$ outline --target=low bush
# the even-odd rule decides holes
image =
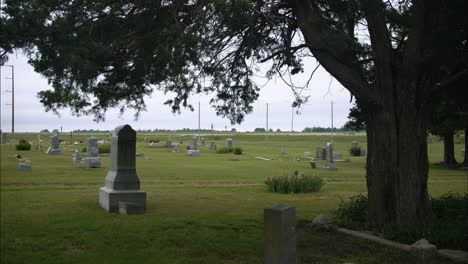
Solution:
[[[27,141],[25,139],[21,139],[18,144],[15,145],[16,150],[21,151],[27,151],[31,150],[31,144]]]
[[[350,155],[353,156],[360,156],[361,154],[361,147],[351,147],[350,150]]]
[[[339,202],[337,210],[334,211],[335,219],[338,226],[343,227],[354,229],[363,229],[366,227],[367,205],[367,201],[368,203],[367,197],[361,194],[350,197],[349,201],[342,200]]]
[[[416,221],[405,223],[398,225],[388,225],[384,227],[383,233],[385,238],[405,243],[413,243],[423,237],[439,248],[446,248],[466,250],[468,249],[466,242],[468,239],[468,194],[463,195],[456,193],[447,193],[438,198],[431,198],[433,216],[423,221]]]
[[[233,152],[233,149],[228,148],[224,147],[222,148],[220,148],[216,150],[217,155],[218,154],[222,154],[231,153]]]
[[[239,147],[235,147],[234,149],[233,147],[233,154],[238,155],[242,155],[243,153],[243,149]]]
[[[397,225],[395,224],[385,225],[382,231],[384,238],[400,242],[411,244],[422,238],[426,239],[439,248],[446,248],[467,250],[466,240],[468,242],[468,194],[461,195],[457,193],[449,193],[437,198],[431,198],[433,216],[421,221],[411,221]],[[366,229],[368,226],[366,222],[367,210],[367,198],[360,193],[359,195],[351,197],[349,201],[341,201],[338,206],[338,209],[334,212],[337,225],[343,227],[354,229]]]
[[[104,144],[99,144],[98,149],[99,154],[106,154],[110,153],[110,145],[111,147],[110,143],[106,143]]]
[[[286,193],[297,193],[314,192],[318,192],[324,184],[324,180],[317,176],[304,176],[300,177],[296,176],[282,176],[269,178],[264,182],[267,186],[267,190],[271,192]]]
[[[107,143],[103,144],[99,144],[98,147],[98,153],[101,154],[106,154],[110,153],[110,143]],[[87,152],[87,147],[85,147],[87,146],[83,147],[82,152]]]

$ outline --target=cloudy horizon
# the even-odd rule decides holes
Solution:
[[[106,121],[95,123],[92,116],[73,117],[68,110],[61,110],[59,116],[45,110],[37,97],[37,92],[42,90],[51,89],[46,79],[36,72],[27,62],[27,58],[20,53],[11,55],[6,65],[14,65],[15,77],[15,132],[37,132],[44,129],[53,130],[62,128],[64,132],[80,129],[111,130],[120,124],[130,124],[135,130],[158,129],[198,129],[198,102],[200,102],[200,129],[210,129],[212,123],[215,130],[230,130],[234,128],[238,131],[252,131],[256,128],[266,128],[266,106],[268,102],[269,128],[274,130],[291,131],[292,103],[294,99],[294,95],[288,86],[280,80],[271,80],[261,89],[259,98],[253,105],[253,112],[247,115],[242,124],[231,125],[229,119],[216,116],[215,111],[209,105],[210,96],[200,95],[193,95],[189,100],[196,110],[192,112],[187,109],[182,109],[182,114],[172,114],[169,106],[162,103],[169,98],[160,91],[155,91],[150,97],[146,97],[147,111],[141,113],[138,120],[134,120],[134,111],[127,110],[121,117],[118,110],[112,109],[106,113]],[[346,123],[349,110],[352,106],[349,93],[321,67],[315,74],[304,94],[310,96],[309,101],[301,107],[299,116],[294,112],[293,121],[294,131],[301,131],[306,127],[331,127],[331,101],[333,101],[334,121],[334,127],[341,127]],[[1,112],[0,122],[2,131],[11,132],[11,78],[11,67],[1,66]],[[305,67],[306,73],[295,77],[294,81],[298,83],[304,83],[315,65],[315,61],[305,61]],[[266,82],[261,77],[256,78],[257,85],[261,86]]]

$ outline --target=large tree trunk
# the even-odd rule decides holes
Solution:
[[[427,185],[428,169],[427,146],[427,119],[423,107],[400,93],[398,100],[387,97],[386,103],[382,106],[376,106],[368,113],[370,117],[366,120],[368,145],[367,168],[368,212],[368,221],[373,228],[381,229],[387,224],[396,224],[419,219],[423,219],[430,214],[430,206]],[[395,89],[396,94],[403,89]]]
[[[455,158],[454,145],[454,133],[455,132],[451,131],[443,135],[444,147],[444,159],[443,161],[445,165],[452,166],[457,165],[457,162]]]
[[[467,160],[468,152],[468,127],[465,127],[464,132],[464,148],[465,152],[464,153],[464,162],[463,160],[464,168],[467,169],[468,169],[468,158]]]

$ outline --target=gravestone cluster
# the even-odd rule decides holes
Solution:
[[[110,169],[105,179],[105,185],[99,189],[99,205],[107,211],[117,213],[119,212],[127,214],[134,213],[144,213],[146,210],[146,192],[140,191],[140,182],[136,172],[136,132],[128,125],[124,125],[116,128],[112,131],[111,142],[111,158]]]

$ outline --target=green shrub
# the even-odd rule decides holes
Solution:
[[[110,153],[110,143],[107,143],[103,144],[99,144],[98,147],[98,153],[101,154],[106,154]],[[85,147],[87,146],[83,147],[82,152],[87,152],[87,147]]]
[[[98,149],[99,154],[106,154],[110,153],[110,145],[111,147],[110,143],[106,143],[104,144],[99,144]]]
[[[243,149],[239,147],[235,147],[233,150],[233,154],[238,155],[242,155],[243,153]]]
[[[420,221],[411,221],[399,224],[390,224],[383,227],[383,236],[388,239],[404,243],[412,244],[423,237],[440,248],[462,249],[467,251],[466,242],[468,239],[468,194],[461,195],[456,193],[449,193],[437,198],[431,198],[433,216],[427,219]],[[338,209],[334,212],[337,225],[343,227],[354,229],[365,229],[367,226],[366,220],[367,204],[367,198],[360,194],[359,195],[351,197],[349,201],[341,201],[338,206]]]
[[[338,226],[343,227],[354,229],[362,229],[366,227],[367,209],[367,204],[368,202],[367,197],[359,193],[358,195],[350,197],[350,201],[344,201],[343,199],[339,202],[337,210],[334,211],[335,219]]]
[[[318,192],[324,184],[323,179],[317,176],[304,176],[300,177],[296,176],[282,176],[269,178],[264,182],[267,186],[267,190],[271,192],[286,193],[291,193]]]
[[[350,150],[350,155],[353,156],[360,156],[361,154],[361,147],[351,147]]]
[[[413,243],[423,237],[440,248],[446,248],[467,250],[466,240],[468,242],[468,194],[461,195],[457,193],[447,193],[438,198],[431,198],[433,216],[423,221],[414,221],[396,225],[386,225],[383,230],[384,237],[393,240],[405,243]]]
[[[222,154],[231,153],[233,150],[229,148],[223,147],[224,148],[220,148],[216,150],[217,155],[218,154]]]
[[[27,141],[25,139],[21,139],[17,145],[15,146],[16,150],[21,151],[27,151],[31,150],[31,144]]]

